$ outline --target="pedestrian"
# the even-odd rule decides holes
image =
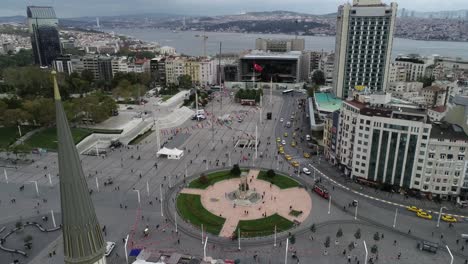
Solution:
[[[397,257],[397,259],[400,259],[401,257],[401,252],[400,252]]]
[[[395,246],[397,243],[397,241],[395,239],[393,245]]]

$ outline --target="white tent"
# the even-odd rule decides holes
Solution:
[[[171,149],[164,147],[157,152],[157,156],[159,157],[161,155],[167,156],[168,159],[180,159],[183,155],[183,150],[180,150],[176,148],[172,149]]]

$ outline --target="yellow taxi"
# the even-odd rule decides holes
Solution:
[[[293,132],[293,135],[291,136],[295,137],[296,136],[296,132]]]
[[[284,137],[288,137],[288,133],[286,131],[284,134]]]
[[[292,161],[291,164],[293,167],[299,167],[299,162],[295,161]]]
[[[419,212],[423,210],[415,206],[407,206],[407,208],[406,206],[407,210],[414,212]]]
[[[279,137],[277,137],[276,140],[276,142],[279,142],[277,143],[281,142],[281,138]]]
[[[282,148],[280,148],[279,151],[280,154],[284,154],[284,149]]]
[[[295,147],[296,146],[296,142],[294,141],[292,141],[291,144],[292,147]]]
[[[287,154],[286,153],[285,157],[287,161],[288,161],[292,160],[292,156],[291,156]]]
[[[428,213],[424,211],[418,211],[417,214],[418,217],[430,220],[431,218],[432,220],[432,215],[431,215]]]
[[[454,223],[452,222],[457,222],[457,219],[455,217],[448,215],[442,215],[441,218],[443,221]]]
[[[311,157],[309,153],[305,152],[303,154],[304,159],[305,158],[310,158]]]

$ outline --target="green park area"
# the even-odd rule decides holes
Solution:
[[[28,139],[24,143],[25,147],[31,149],[37,148],[41,148],[54,151],[57,150],[57,139],[56,130],[55,126],[50,128],[47,128],[33,135]],[[81,128],[71,128],[72,136],[76,145],[78,143],[92,133],[92,131],[87,129]]]
[[[285,189],[289,188],[298,187],[299,183],[293,179],[287,176],[279,174],[269,175],[268,175],[267,171],[261,171],[258,176],[257,178],[271,183],[277,186],[281,189]]]
[[[236,237],[240,228],[240,232],[241,238],[251,237],[266,236],[274,234],[275,226],[277,233],[285,231],[293,227],[294,223],[283,217],[277,214],[275,214],[268,217],[254,220],[240,220],[234,234]]]
[[[18,127],[14,126],[16,127],[0,127],[0,149],[6,149],[18,139],[20,138]],[[21,131],[22,135],[23,135],[34,129],[34,127],[30,126],[21,126]]]
[[[213,214],[204,208],[202,204],[200,195],[184,194],[182,193],[178,195],[177,202],[177,207],[180,214],[184,220],[200,228],[202,224],[205,231],[218,236],[225,222],[225,218],[220,217]]]
[[[228,170],[224,171],[220,171],[211,173],[206,175],[202,175],[197,179],[193,181],[189,184],[189,188],[204,189],[216,183],[224,180],[228,180],[234,178],[238,178],[239,176],[233,174]]]

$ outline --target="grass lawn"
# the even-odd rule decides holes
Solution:
[[[274,234],[275,225],[276,227],[277,233],[290,229],[294,224],[294,223],[283,217],[277,214],[275,214],[268,217],[260,219],[252,220],[241,220],[238,225],[236,229],[236,235],[240,227],[241,237],[250,237],[265,236],[269,235]]]
[[[202,223],[205,231],[218,236],[225,222],[225,218],[220,217],[213,214],[205,209],[201,203],[200,195],[185,194],[181,193],[177,199],[177,207],[183,219],[196,226],[200,228]]]
[[[140,143],[141,142],[150,135],[154,132],[150,129],[143,134],[139,135],[128,144],[130,145],[135,145]]]
[[[261,171],[258,176],[257,178],[271,183],[277,186],[281,189],[285,189],[289,188],[298,187],[299,183],[293,179],[287,176],[279,174],[277,174],[272,178],[267,177],[266,175],[266,171]]]
[[[19,138],[19,134],[18,127],[0,127],[0,149],[5,149],[12,144]],[[21,131],[23,136],[24,135],[30,131],[36,128],[37,127],[29,126],[21,126]]]
[[[42,148],[50,150],[57,150],[57,142],[56,127],[51,127],[53,128],[48,128],[40,132],[35,134],[25,141],[24,145],[32,149],[35,148]],[[72,136],[76,145],[78,143],[86,137],[91,134],[91,130],[86,129],[82,128],[71,128]]]
[[[217,182],[234,178],[238,178],[238,176],[235,176],[231,175],[230,170],[225,170],[227,171],[223,171],[211,173],[206,175],[207,181],[208,182],[200,182],[200,178],[194,180],[189,184],[189,188],[204,189],[216,183]]]
[[[161,100],[162,98],[163,103],[164,102],[168,100],[172,97],[174,96],[172,95],[162,95]]]

